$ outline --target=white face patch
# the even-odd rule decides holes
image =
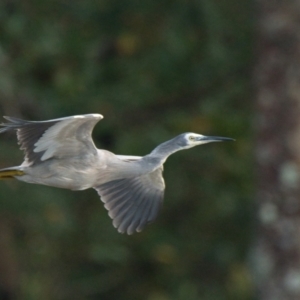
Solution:
[[[198,139],[203,137],[204,136],[199,134],[193,133],[189,133],[186,135],[187,145],[191,146],[190,147],[201,144],[201,141]]]
[[[187,142],[186,149],[199,145],[201,145],[212,142],[208,139],[205,139],[205,136],[200,134],[192,133],[187,133],[185,137]]]

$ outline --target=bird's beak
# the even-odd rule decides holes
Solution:
[[[208,143],[211,142],[216,142],[231,141],[235,141],[235,139],[225,137],[211,136],[203,136],[198,138],[198,141],[203,141],[204,143],[204,141]]]

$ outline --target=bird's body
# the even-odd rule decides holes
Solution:
[[[0,133],[11,130],[17,130],[17,136],[22,149],[25,153],[25,159],[21,165],[0,170],[0,178],[14,178],[29,183],[33,183],[74,190],[82,190],[90,188],[96,189],[109,212],[109,216],[113,219],[113,224],[119,232],[131,234],[136,231],[141,231],[146,224],[154,220],[162,203],[165,185],[162,175],[163,165],[168,156],[177,151],[210,142],[216,141],[233,140],[228,138],[208,137],[192,133],[182,134],[156,147],[150,154],[143,157],[116,155],[109,151],[96,148],[91,137],[92,130],[97,122],[103,118],[100,114],[88,114],[38,122],[26,121],[9,117],[5,117],[10,123],[1,124]]]

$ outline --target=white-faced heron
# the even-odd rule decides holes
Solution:
[[[113,220],[113,225],[121,233],[133,234],[135,231],[139,232],[149,223],[155,219],[162,204],[165,186],[162,174],[164,161],[174,152],[211,142],[232,141],[231,138],[208,136],[192,133],[184,133],[159,145],[149,154],[143,157],[116,155],[109,151],[96,148],[91,136],[92,131],[96,123],[104,117],[99,114],[86,114],[44,121],[27,121],[10,117],[4,117],[10,122],[0,124],[4,128],[0,129],[0,133],[13,130],[17,130],[17,137],[21,148],[25,153],[24,162],[19,166],[7,168],[0,170],[0,179],[13,178],[26,182],[74,190],[82,190],[90,188],[94,188],[100,196],[109,215]]]

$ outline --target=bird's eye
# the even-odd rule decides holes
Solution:
[[[189,140],[193,141],[195,139],[194,136],[189,136]]]

